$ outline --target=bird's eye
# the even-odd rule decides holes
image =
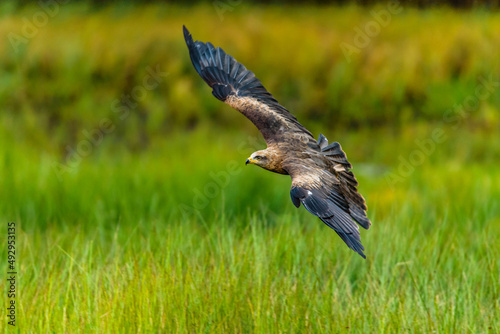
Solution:
[[[259,160],[263,159],[262,158],[261,156],[255,156],[254,159]]]

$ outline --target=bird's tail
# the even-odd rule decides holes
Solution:
[[[320,147],[322,153],[330,158],[333,162],[337,163],[336,170],[347,201],[349,204],[349,211],[352,218],[360,225],[367,230],[371,226],[371,222],[367,217],[366,213],[367,207],[364,199],[357,189],[358,183],[355,176],[351,170],[352,166],[349,162],[345,153],[338,142],[328,144],[326,137],[320,134],[317,142]]]

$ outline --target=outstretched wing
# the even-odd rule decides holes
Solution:
[[[340,174],[330,172],[306,161],[297,161],[298,163],[289,165],[287,169],[292,178],[291,198],[293,203],[297,208],[302,203],[308,211],[318,217],[327,225],[335,231],[349,247],[365,258],[363,245],[361,243],[359,228],[356,222],[367,229],[371,224],[363,210],[362,214],[359,209],[353,206],[350,191],[346,186]]]
[[[219,47],[215,48],[211,43],[195,42],[184,25],[184,35],[193,65],[198,73],[213,90],[212,94],[217,98],[235,108],[248,118],[259,130],[268,144],[274,143],[286,140],[300,139],[301,141],[315,146],[316,142],[310,132],[298,122],[296,118],[277,102],[252,72],[248,70],[231,56],[227,54]]]

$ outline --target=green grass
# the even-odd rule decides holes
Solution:
[[[185,137],[178,135],[175,140],[139,155],[113,152],[88,157],[74,174],[66,174],[60,182],[52,168],[50,157],[33,155],[29,148],[5,151],[0,166],[0,174],[12,176],[3,180],[1,209],[3,222],[14,220],[18,225],[17,243],[19,271],[18,331],[23,333],[134,332],[258,332],[386,332],[496,332],[500,329],[496,310],[500,307],[498,286],[500,227],[500,171],[495,163],[457,163],[448,152],[456,143],[446,142],[408,178],[391,189],[384,178],[394,168],[382,163],[378,166],[352,157],[361,184],[360,189],[367,199],[373,227],[361,233],[367,256],[366,261],[346,247],[335,233],[303,209],[295,210],[289,198],[289,178],[242,165],[246,156],[233,145],[234,140],[245,142],[245,137],[198,132],[190,137],[196,143],[213,139],[209,146],[184,146]],[[238,163],[227,183],[201,210],[182,214],[179,205],[192,206],[193,191],[213,181],[208,172],[226,171],[228,162]],[[412,150],[412,139],[400,141],[379,138],[380,150],[394,154]],[[344,148],[357,158],[355,145],[345,136]],[[6,272],[4,260],[0,265],[0,272]],[[0,257],[5,258],[6,252],[3,246]]]
[[[371,20],[369,9],[354,7],[290,8],[256,7],[243,3],[220,20],[210,4],[191,8],[177,6],[115,7],[94,11],[84,4],[65,7],[19,54],[13,54],[7,41],[0,45],[0,220],[5,226],[0,242],[0,273],[7,273],[6,223],[13,221],[17,224],[16,256],[18,269],[17,328],[11,328],[4,317],[0,323],[0,332],[37,333],[253,333],[432,333],[500,333],[498,314],[500,307],[500,178],[498,137],[500,94],[494,91],[468,111],[459,124],[445,116],[450,108],[474,96],[480,76],[498,78],[499,14],[480,11],[465,14],[443,8],[421,11],[408,8],[348,64],[338,45],[354,38],[353,28]],[[213,98],[192,67],[180,32],[185,23],[197,39],[210,40],[223,47],[257,73],[268,89],[316,135],[321,131],[332,141],[340,141],[351,162],[368,205],[372,228],[361,232],[367,260],[354,253],[320,220],[290,202],[290,178],[243,165],[248,155],[265,146],[258,132],[245,118]],[[160,64],[170,75],[122,120],[112,110],[113,101],[142,81],[146,67]],[[67,147],[75,149],[104,117],[111,120],[116,128],[65,174],[53,166],[68,165]],[[406,175],[401,165],[421,150],[416,142],[430,139],[437,128],[442,129],[445,138]],[[36,7],[10,12],[0,5],[0,33],[17,32],[24,16],[35,13]],[[1,279],[0,290],[5,297],[6,281]]]

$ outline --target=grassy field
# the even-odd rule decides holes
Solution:
[[[62,183],[51,173],[51,158],[9,151],[3,157],[0,172],[4,175],[1,205],[3,220],[18,222],[18,262],[20,267],[18,325],[19,332],[54,333],[101,332],[313,332],[457,332],[498,332],[500,212],[498,204],[500,193],[500,172],[496,164],[460,163],[456,161],[423,164],[405,181],[393,188],[389,187],[384,177],[360,161],[354,161],[362,192],[367,198],[373,228],[361,234],[369,257],[366,261],[348,249],[334,233],[314,217],[293,207],[288,196],[290,179],[243,165],[244,157],[230,144],[232,137],[223,136],[204,149],[199,146],[185,148],[181,141],[140,156],[103,157],[94,162],[83,164],[76,174],[67,176]],[[179,205],[194,206],[191,197],[215,181],[207,174],[227,170],[229,162],[238,162],[225,186],[200,210],[182,215]],[[209,164],[199,167],[196,159],[209,159]],[[346,141],[346,148],[354,152],[355,146]],[[392,146],[383,141],[384,151]]]
[[[498,86],[498,13],[474,12],[466,16],[444,8],[421,12],[408,8],[348,63],[338,45],[353,38],[353,28],[371,20],[369,10],[353,7],[301,8],[252,7],[243,3],[220,19],[212,6],[121,8],[93,11],[83,5],[66,7],[16,54],[7,41],[0,53],[0,221],[17,223],[17,326],[13,329],[2,316],[1,333],[138,333],[340,333],[500,333],[498,314],[500,307],[500,178],[499,101]],[[362,234],[367,260],[349,250],[332,230],[301,208],[297,210],[289,200],[290,178],[243,165],[247,156],[265,146],[258,133],[241,115],[215,100],[190,65],[180,32],[185,23],[197,39],[214,41],[258,73],[266,85],[312,132],[340,141],[354,167],[374,225]],[[158,65],[169,75],[123,118],[112,110],[113,101],[134,89],[145,77],[148,68]],[[38,9],[34,8],[12,13],[4,5],[0,29],[6,35]],[[485,98],[477,98],[478,77],[489,78],[494,88]],[[80,155],[72,154],[98,129],[103,134]],[[476,97],[476,103],[462,114],[447,111]],[[7,259],[6,233],[1,236],[0,258]],[[7,303],[5,279],[0,280],[2,310]],[[110,119],[112,130],[106,132],[101,120]],[[0,273],[7,273],[7,261],[0,261]],[[267,52],[275,44],[284,48]]]

